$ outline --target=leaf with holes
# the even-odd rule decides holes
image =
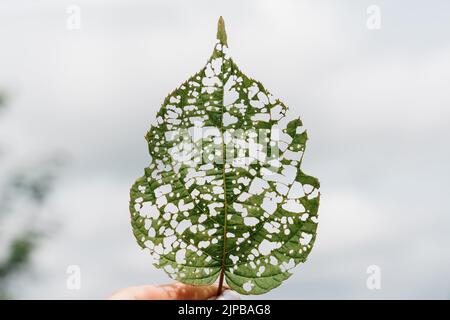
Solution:
[[[187,284],[200,285],[212,284],[218,279],[220,293],[225,280],[230,288],[242,294],[262,294],[278,286],[291,275],[290,270],[298,264],[305,261],[315,242],[319,201],[319,181],[300,170],[307,138],[300,119],[283,123],[287,107],[272,96],[261,84],[242,73],[229,55],[223,19],[218,22],[217,43],[206,66],[167,96],[152,126],[146,136],[151,160],[143,175],[131,188],[130,208],[133,232],[140,246],[149,250],[157,267],[162,268],[174,279]]]

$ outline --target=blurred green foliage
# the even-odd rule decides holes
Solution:
[[[3,95],[0,91],[0,109],[4,107],[5,106],[5,102],[6,98],[5,99],[4,93]]]
[[[29,234],[24,234],[17,238],[12,241],[10,245],[9,251],[10,253],[6,260],[0,265],[0,279],[4,279],[9,275],[25,266],[28,262],[32,251],[34,247],[34,244]]]
[[[62,163],[60,157],[51,157],[50,159],[28,167],[24,166],[16,166],[11,169],[8,168],[3,175],[0,175],[0,235],[2,235],[1,230],[6,228],[10,225],[6,221],[14,220],[23,224],[12,237],[6,238],[0,238],[0,251],[2,254],[0,257],[0,299],[7,299],[14,298],[12,288],[14,280],[21,276],[24,276],[29,269],[32,259],[33,254],[38,246],[38,241],[45,232],[38,223],[40,210],[51,192],[53,186],[57,175],[57,170]],[[29,203],[33,208],[30,218],[23,219],[24,214],[31,214],[28,212],[23,212],[17,208],[20,203]],[[0,112],[5,106],[5,97],[0,92]],[[0,168],[4,163],[5,154],[0,154]]]
[[[8,285],[9,283],[8,279],[14,275],[24,271],[29,264],[31,255],[35,246],[35,242],[33,237],[30,237],[30,234],[25,233],[12,240],[9,246],[8,255],[6,259],[0,264],[0,299],[5,299],[12,298],[11,294],[8,289]]]

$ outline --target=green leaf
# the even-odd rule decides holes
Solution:
[[[131,188],[130,212],[134,235],[142,248],[148,248],[158,268],[163,268],[172,278],[184,283],[196,285],[209,285],[219,279],[219,293],[224,279],[230,288],[242,294],[262,294],[278,286],[291,275],[290,270],[298,264],[306,261],[316,238],[319,180],[300,171],[307,138],[299,118],[282,125],[287,109],[285,105],[269,93],[261,83],[243,74],[229,56],[224,23],[220,17],[217,35],[218,41],[206,66],[167,96],[156,118],[157,123],[151,127],[146,136],[151,160],[143,175]]]

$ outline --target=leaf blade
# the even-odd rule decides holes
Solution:
[[[221,284],[224,278],[231,288],[243,294],[262,294],[278,286],[291,275],[289,270],[307,259],[316,238],[317,216],[320,195],[317,191],[320,185],[317,179],[302,172],[300,168],[307,141],[307,134],[300,119],[291,120],[283,129],[277,126],[287,112],[287,107],[267,91],[262,84],[244,75],[229,56],[223,17],[218,22],[217,43],[206,66],[167,96],[157,115],[157,125],[152,126],[146,136],[152,161],[130,190],[130,208],[133,232],[140,246],[149,249],[158,268],[163,268],[172,278],[185,283],[198,285],[211,284],[219,277]],[[256,153],[240,146],[243,142],[249,146],[256,141]],[[208,134],[195,135],[196,129],[207,130]]]

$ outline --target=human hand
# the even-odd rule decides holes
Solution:
[[[110,300],[206,300],[210,299],[223,300],[239,300],[240,298],[238,294],[225,288],[225,289],[219,297],[215,297],[218,289],[216,285],[204,286],[196,286],[179,283],[172,283],[174,284],[160,285],[149,285],[130,287],[120,290],[109,297]]]

